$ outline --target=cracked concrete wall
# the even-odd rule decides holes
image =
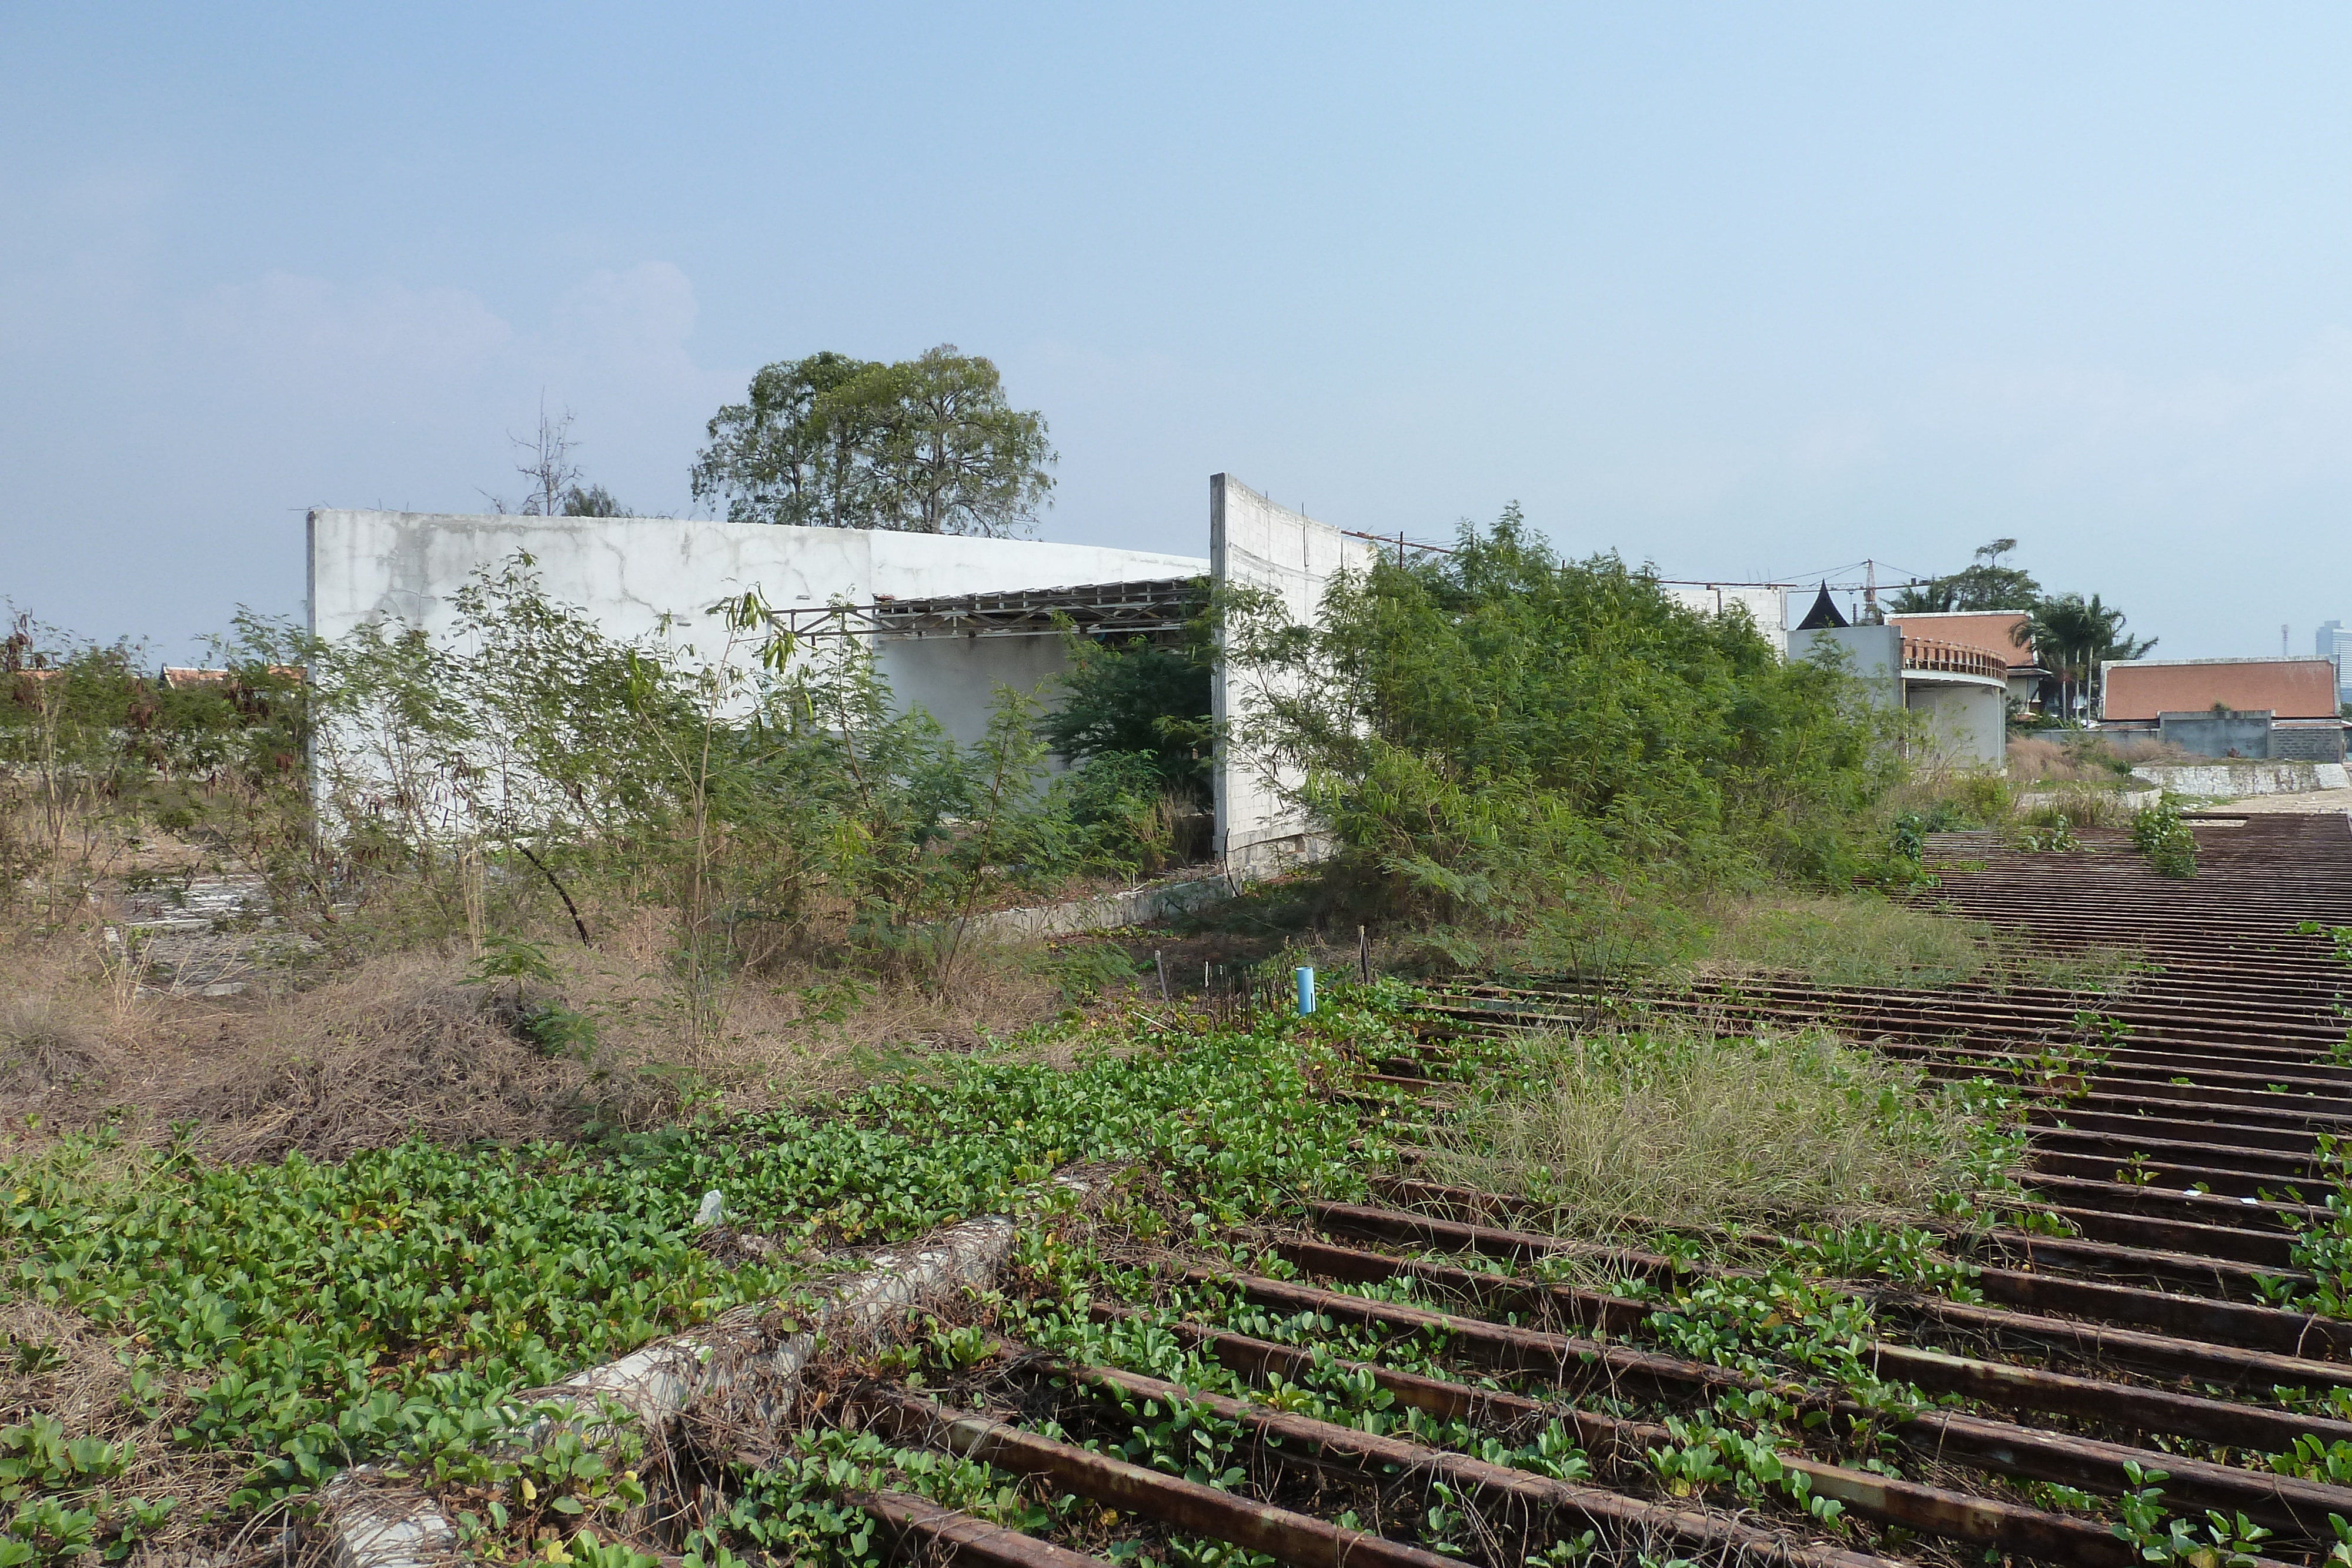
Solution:
[[[776,609],[819,608],[837,599],[852,602],[1203,575],[1210,562],[1192,556],[1056,543],[653,518],[591,519],[320,509],[309,514],[310,630],[331,640],[371,620],[390,619],[445,639],[457,624],[452,597],[479,568],[497,569],[520,551],[529,552],[549,596],[583,608],[610,636],[624,640],[654,637],[667,614],[676,622],[675,638],[713,653],[724,632],[707,613],[713,603],[756,586]],[[1000,683],[1027,690],[1065,666],[1060,639],[1045,636],[967,639],[886,639],[877,656],[900,703],[925,707],[961,742],[983,738],[993,689]]]

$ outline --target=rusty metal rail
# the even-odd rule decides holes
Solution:
[[[1941,881],[1918,902],[2053,950],[2120,946],[2147,959],[2120,992],[2078,995],[2045,987],[1833,988],[1772,975],[1645,992],[1574,984],[1456,984],[1425,1011],[1422,1049],[1380,1064],[1380,1080],[1435,1118],[1454,1094],[1445,1066],[1465,1036],[1500,1040],[1526,1030],[1639,1026],[1653,1018],[1720,1030],[1831,1029],[1944,1078],[1993,1075],[2024,1092],[2030,1153],[2023,1204],[2073,1235],[1941,1228],[1948,1250],[1979,1263],[1981,1306],[1864,1285],[1891,1338],[1867,1347],[1879,1373],[1963,1402],[1961,1410],[1922,1416],[1905,1440],[1930,1445],[1941,1463],[2113,1493],[2126,1460],[2170,1471],[2169,1490],[2198,1506],[2245,1512],[2315,1553],[2335,1541],[2331,1514],[2352,1521],[2352,1491],[2283,1473],[2333,1449],[2332,1475],[2352,1468],[2352,1325],[2281,1302],[2313,1289],[2294,1249],[2298,1228],[2339,1222],[2319,1201],[2335,1188],[2318,1139],[2352,1134],[2352,977],[2328,928],[2352,926],[2352,823],[2340,815],[2193,820],[2201,859],[2194,880],[2158,878],[2119,832],[2093,831],[2077,852],[2021,852],[1988,834],[1939,836],[1926,858]],[[1603,1294],[1433,1262],[1430,1253],[1472,1253],[1520,1267],[1570,1246],[1621,1274],[1670,1289],[1689,1283],[1688,1268],[1646,1253],[1604,1258],[1545,1233],[1542,1206],[1406,1178],[1381,1186],[1393,1207],[1324,1205],[1313,1216],[1331,1242],[1294,1243],[1285,1254],[1309,1274],[1355,1281],[1407,1279],[1481,1310],[1594,1334],[1599,1360],[1631,1355],[1639,1309]],[[1301,1302],[1304,1285],[1249,1282],[1252,1298]],[[1329,1304],[1332,1315],[1370,1322],[1392,1307]],[[1721,1369],[1685,1368],[1691,1396],[1716,1385]],[[1661,1393],[1675,1374],[1645,1359],[1639,1368]],[[1449,1325],[1468,1344],[1489,1331]],[[2272,1461],[2302,1444],[2305,1461]]]
[[[2053,948],[2128,945],[2150,960],[2121,993],[2083,996],[2046,987],[1842,989],[1775,976],[1643,994],[1575,985],[1459,984],[1418,1017],[1421,1040],[1329,1090],[1403,1127],[1444,1116],[1463,1089],[1449,1075],[1466,1041],[1664,1019],[1722,1030],[1831,1029],[1942,1079],[1999,1077],[2021,1091],[2029,1166],[1979,1206],[2017,1223],[1917,1221],[1977,1289],[1965,1300],[1870,1279],[1808,1283],[1861,1322],[1834,1363],[1715,1359],[1669,1331],[1685,1296],[1744,1279],[1737,1264],[1558,1235],[1543,1204],[1425,1180],[1422,1163],[1376,1175],[1369,1201],[1294,1206],[1253,1239],[1250,1269],[1200,1257],[1160,1272],[1156,1302],[1087,1302],[1107,1347],[1157,1342],[1160,1351],[1034,1354],[1003,1342],[952,1396],[884,1380],[845,1391],[830,1414],[904,1444],[978,1460],[1052,1503],[1034,1535],[901,1494],[854,1494],[906,1558],[996,1568],[1077,1568],[1209,1540],[1297,1568],[1514,1568],[1577,1554],[1588,1531],[1601,1557],[1832,1568],[2009,1559],[2119,1568],[2144,1559],[2102,1504],[2161,1469],[2166,1505],[2200,1523],[2206,1509],[2276,1531],[2259,1562],[2322,1563],[2351,1513],[2352,1325],[2308,1310],[2315,1277],[2298,1263],[2297,1227],[2336,1223],[2320,1137],[2352,1134],[2351,971],[2298,922],[2352,926],[2352,830],[2342,819],[2200,821],[2200,875],[2185,883],[2156,878],[2117,833],[2091,831],[2079,853],[2023,853],[1979,835],[1938,838],[1928,853],[1942,880],[1922,902]],[[1670,1490],[1671,1463],[1712,1420],[1769,1406],[1771,1485],[1721,1475]],[[1231,1444],[1234,1469],[1179,1476],[1143,1437],[1148,1413],[1181,1412]],[[1572,1439],[1579,1468],[1541,1474],[1500,1461],[1538,1434]],[[1471,1512],[1468,1543],[1424,1529],[1434,1499]],[[1318,1404],[1338,1378],[1372,1403]],[[1849,1511],[1833,1524],[1807,1498]]]

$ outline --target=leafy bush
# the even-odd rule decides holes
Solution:
[[[1095,868],[1148,873],[1189,857],[1181,831],[1188,815],[1186,797],[1168,786],[1155,757],[1142,752],[1108,752],[1097,755],[1055,781],[1058,798],[1067,810],[1078,862]]]
[[[1211,669],[1206,650],[1197,639],[1181,647],[1155,646],[1139,636],[1118,647],[1073,634],[1068,640],[1069,668],[1059,677],[1060,699],[1039,721],[1039,730],[1056,751],[1077,764],[1106,757],[1145,758],[1163,787],[1202,805],[1208,800],[1211,746]]]
[[[2168,796],[2136,813],[2132,828],[2133,846],[2148,858],[2151,868],[2163,876],[2185,879],[2196,875],[2198,846],[2192,829],[2180,820],[2177,804]]]
[[[77,905],[91,879],[112,869],[152,826],[202,838],[309,842],[299,775],[310,737],[307,695],[300,669],[283,656],[300,638],[283,625],[241,614],[236,633],[217,649],[229,666],[218,681],[176,685],[140,671],[140,651],[127,641],[103,646],[77,643],[23,616],[0,643],[0,911],[13,911],[28,893],[43,901],[46,920]]]
[[[1385,559],[1332,582],[1319,628],[1293,627],[1276,600],[1238,594],[1223,610],[1228,658],[1254,685],[1240,738],[1264,764],[1295,770],[1290,793],[1336,836],[1340,872],[1383,905],[1442,921],[1506,925],[1572,908],[1584,883],[1620,882],[1635,867],[1664,882],[1791,875],[1835,880],[1853,870],[1853,818],[1890,782],[1894,762],[1850,679],[1828,663],[1783,662],[1740,613],[1704,616],[1675,604],[1653,578],[1605,555],[1578,564],[1559,559],[1512,509],[1489,531],[1465,527],[1454,554],[1403,564]]]

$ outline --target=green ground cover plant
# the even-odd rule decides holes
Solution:
[[[103,1349],[110,1402],[14,1415],[0,1434],[7,1534],[35,1554],[83,1540],[118,1556],[299,1511],[328,1472],[364,1458],[419,1478],[457,1519],[474,1557],[648,1568],[650,1538],[632,1540],[656,1454],[630,1431],[593,1451],[568,1435],[531,1456],[500,1451],[499,1435],[535,1416],[530,1390],[749,1300],[776,1297],[793,1313],[824,1250],[900,1240],[978,1212],[1025,1217],[1003,1292],[943,1305],[931,1331],[898,1350],[843,1347],[814,1375],[819,1394],[873,1371],[950,1397],[1002,1370],[999,1338],[1569,1479],[1593,1469],[1561,1423],[1486,1430],[1404,1408],[1351,1361],[1445,1374],[1444,1335],[1389,1333],[1244,1305],[1220,1283],[1183,1279],[1187,1262],[1295,1273],[1268,1245],[1303,1197],[1360,1198],[1402,1130],[1446,1154],[1580,1063],[1585,1096],[1658,1133],[1658,1106],[1699,1118],[1710,1098],[1749,1102],[1744,1133],[1777,1163],[1711,1173],[1730,1196],[1670,1202],[1695,1169],[1586,1193],[1520,1180],[1581,1235],[1635,1234],[1691,1259],[1748,1260],[1752,1274],[1611,1286],[1648,1303],[1641,1341],[1765,1378],[1774,1387],[1678,1415],[1643,1471],[1662,1496],[1794,1512],[1835,1534],[1850,1526],[1780,1460],[1820,1442],[1790,1390],[1842,1391],[1878,1414],[1838,1439],[1883,1467],[1869,1429],[1917,1406],[1917,1391],[1872,1376],[1861,1349],[1878,1333],[1870,1301],[1837,1282],[1874,1279],[1969,1299],[1969,1273],[1904,1215],[1966,1210],[2015,1160],[2014,1100],[1987,1082],[1933,1087],[1833,1040],[1613,1035],[1464,1048],[1452,1076],[1467,1086],[1518,1076],[1422,1130],[1423,1108],[1361,1075],[1403,1044],[1404,987],[1337,987],[1311,1021],[1264,1012],[1224,1027],[1171,1027],[1145,1010],[1111,1026],[971,1053],[908,1054],[826,1107],[722,1117],[596,1145],[442,1148],[414,1143],[331,1164],[300,1158],[226,1168],[190,1146],[144,1151],[98,1135],[15,1157],[0,1173],[0,1233],[12,1356],[19,1364]],[[768,1556],[865,1568],[885,1551],[856,1493],[886,1485],[1122,1559],[1243,1568],[1229,1548],[1180,1535],[1151,1539],[1052,1488],[822,1421],[696,1457],[716,1500],[664,1553],[708,1568]],[[1247,1493],[1234,1423],[1205,1408],[1073,1388],[1048,1430],[1154,1468]],[[1246,1384],[1171,1331],[1185,1308],[1311,1353],[1288,1378]],[[1408,1531],[1434,1551],[1475,1550],[1478,1534],[1461,1500],[1434,1483],[1413,1494]],[[1409,1280],[1343,1287],[1365,1297],[1444,1305]],[[724,1196],[728,1236],[697,1231],[694,1207],[713,1187]],[[1084,1206],[1050,1178],[1076,1166],[1090,1185]],[[1830,1184],[1865,1186],[1866,1204],[1826,1201]],[[1545,1549],[1562,1566],[1594,1549],[1570,1540]],[[1136,1302],[1129,1316],[1097,1320],[1099,1301]],[[1793,1160],[1830,1170],[1808,1184]]]
[[[1307,1191],[1360,1192],[1357,1115],[1313,1091],[1342,1064],[1338,1026],[1267,1025],[1255,1032],[1105,1038],[1081,1042],[1075,1063],[1052,1063],[1017,1051],[912,1061],[816,1115],[783,1112],[679,1128],[607,1149],[560,1145],[450,1149],[414,1143],[329,1165],[299,1158],[234,1168],[206,1164],[192,1146],[141,1151],[99,1134],[0,1165],[0,1235],[13,1301],[84,1322],[121,1356],[128,1375],[104,1423],[165,1452],[227,1458],[226,1477],[212,1495],[178,1500],[188,1516],[244,1514],[309,1492],[337,1469],[373,1458],[425,1462],[510,1425],[516,1396],[745,1301],[793,1292],[821,1249],[905,1239],[955,1219],[1033,1203],[1055,1168],[1085,1159],[1148,1169],[1188,1228],[1206,1235]],[[710,1188],[722,1191],[730,1222],[771,1239],[770,1260],[723,1260],[697,1241],[695,1207]],[[92,1488],[56,1466],[22,1466],[16,1515],[24,1531]],[[0,1433],[0,1449],[48,1454],[39,1414]],[[124,1542],[153,1523],[109,1498],[110,1526]],[[10,1354],[37,1357],[40,1344],[19,1340]]]

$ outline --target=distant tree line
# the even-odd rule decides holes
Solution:
[[[2136,638],[2126,633],[2127,617],[2121,609],[2105,604],[2098,593],[2046,593],[2030,572],[2001,561],[2018,547],[2015,538],[1996,538],[1976,550],[1969,568],[1897,591],[1889,601],[1890,613],[1924,614],[1975,611],[2022,611],[2028,618],[2016,635],[2021,646],[2031,643],[2042,664],[2056,677],[2069,715],[2077,693],[2096,703],[2100,663],[2140,658],[2157,647],[2157,638]]]

